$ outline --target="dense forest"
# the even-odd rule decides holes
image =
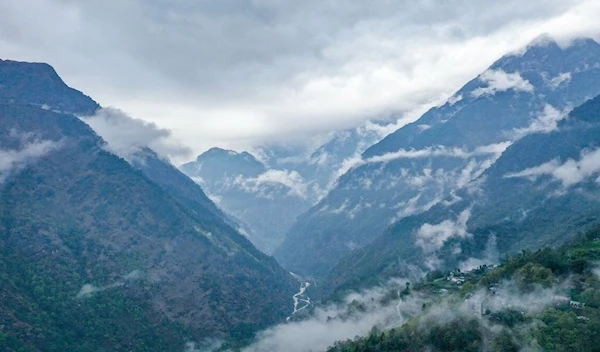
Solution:
[[[467,273],[456,270],[451,273],[432,272],[419,282],[406,286],[399,294],[408,305],[414,297],[426,298],[421,308],[421,313],[408,320],[404,325],[385,331],[374,329],[368,337],[336,342],[327,352],[388,351],[506,351],[535,350],[558,351],[598,351],[600,347],[600,269],[600,225],[570,243],[557,249],[546,248],[534,252],[526,251],[506,259],[498,267],[481,266]]]

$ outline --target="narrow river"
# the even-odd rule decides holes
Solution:
[[[302,310],[307,308],[311,304],[310,299],[305,293],[308,288],[311,284],[308,282],[303,282],[300,287],[299,292],[293,295],[294,307],[293,313],[287,318],[288,322],[292,316],[298,312]]]

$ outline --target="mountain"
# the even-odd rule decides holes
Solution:
[[[209,211],[235,229],[242,232],[245,225],[226,214],[212,202],[199,185],[171,164],[170,161],[160,156],[150,148],[145,147],[136,152],[130,163],[134,167],[144,173],[146,177],[159,185],[164,189],[172,196],[189,209],[197,214]]]
[[[94,113],[100,106],[89,97],[76,90],[71,88],[66,85],[50,65],[43,63],[30,63],[5,60],[0,60],[0,101],[13,104],[21,104],[34,105],[45,108],[69,113],[90,114]]]
[[[213,148],[202,154],[194,161],[181,165],[179,169],[199,183],[226,213],[248,226],[247,235],[256,246],[267,253],[271,253],[283,240],[285,235],[298,216],[318,201],[341,173],[347,160],[357,156],[369,146],[382,138],[377,125],[370,123],[357,128],[335,132],[329,136],[328,141],[315,150],[308,152],[303,148],[291,146],[265,146],[257,148],[257,153],[264,161],[260,161],[250,153]]]
[[[496,161],[509,144],[529,133],[552,130],[571,108],[600,93],[600,44],[588,39],[577,40],[568,47],[562,48],[547,38],[534,42],[521,52],[506,55],[493,64],[490,68],[458,90],[444,105],[432,108],[415,122],[401,128],[366,150],[352,168],[338,180],[336,185],[321,201],[299,217],[286,236],[286,240],[273,254],[286,269],[302,274],[324,278],[342,257],[369,244],[392,224],[408,216],[424,212],[479,176]]]
[[[46,65],[1,61],[0,72],[10,72],[9,78],[0,77],[3,92],[0,98],[0,289],[0,343],[9,344],[9,349],[98,351],[107,350],[182,350],[185,343],[206,338],[249,337],[253,332],[283,320],[290,313],[297,282],[270,257],[266,256],[228,224],[225,217],[196,184],[147,148],[142,164],[135,166],[109,152],[106,144],[85,122],[69,113],[86,114],[98,108],[97,104],[77,91],[57,86],[55,72]],[[47,85],[35,77],[51,77]],[[14,87],[20,94],[6,92]],[[32,92],[26,87],[32,81]]]
[[[304,177],[315,182],[318,186],[319,194],[314,198],[316,202],[330,190],[341,175],[346,172],[349,166],[357,158],[370,146],[376,143],[382,139],[387,131],[388,121],[378,121],[374,122],[368,121],[355,128],[338,131],[331,133],[328,141],[311,153],[303,162],[298,164],[296,168]]]
[[[271,253],[282,240],[282,236],[293,222],[296,215],[306,210],[310,205],[306,193],[306,186],[302,177],[296,172],[285,170],[270,170],[253,156],[247,152],[239,153],[218,148],[214,148],[201,155],[193,162],[182,165],[180,169],[201,185],[218,205],[228,213],[248,226],[251,230],[246,232],[251,241],[259,248],[267,253]]]
[[[345,172],[350,162],[361,154],[370,146],[381,140],[388,133],[390,117],[383,120],[368,121],[357,127],[332,132],[322,138],[327,140],[314,150],[309,150],[295,146],[283,146],[279,145],[258,147],[256,151],[270,168],[276,168],[292,170],[296,171],[313,184],[313,194],[309,194],[310,198],[316,203],[333,185],[339,176]]]
[[[337,291],[376,284],[395,276],[409,275],[410,271],[455,268],[469,269],[485,263],[496,262],[504,255],[517,253],[523,250],[562,245],[600,220],[600,95],[573,110],[555,131],[531,134],[520,139],[507,148],[500,158],[478,178],[426,212],[401,219],[369,245],[345,257],[329,275],[325,291]]]

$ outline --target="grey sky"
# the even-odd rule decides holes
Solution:
[[[67,82],[107,106],[115,106],[134,116],[173,130],[173,135],[197,153],[213,145],[242,149],[264,141],[302,138],[334,129],[353,126],[368,118],[404,113],[414,117],[425,108],[445,98],[507,51],[516,50],[544,32],[562,39],[583,35],[597,38],[600,33],[600,3],[596,0],[488,0],[303,0],[218,0],[0,0],[0,57],[28,61],[43,61],[52,64]]]

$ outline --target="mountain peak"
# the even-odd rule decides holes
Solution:
[[[531,42],[526,45],[526,49],[537,47],[541,47],[558,46],[558,45],[556,41],[551,35],[547,33],[543,33],[537,37],[532,40]]]
[[[189,175],[196,177],[201,168],[206,172],[210,172],[211,175],[216,175],[220,173],[235,174],[250,176],[256,176],[267,170],[266,167],[252,155],[247,152],[243,152],[239,153],[235,151],[216,147],[213,147],[197,157],[195,161],[181,165],[179,168]]]
[[[201,161],[208,158],[213,159],[211,158],[238,159],[244,159],[249,162],[258,162],[254,156],[249,153],[245,151],[239,152],[232,150],[225,149],[217,147],[213,147],[203,153],[197,157],[197,161]]]
[[[44,63],[35,63],[6,60],[0,60],[0,102],[38,106],[43,106],[50,109],[68,113],[79,114],[92,114],[98,109],[99,105],[93,100],[79,91],[68,87],[51,65]]]
[[[532,41],[522,49],[504,56],[493,64],[489,69],[501,69],[507,72],[512,72],[518,70],[529,70],[542,68],[551,70],[552,68],[566,70],[582,70],[590,68],[597,64],[600,56],[600,45],[594,40],[590,38],[580,38],[574,39],[568,42],[560,43],[550,36],[546,34],[538,37]]]
[[[43,72],[55,79],[62,81],[52,66],[46,63],[38,62],[23,62],[19,61],[9,60],[0,59],[0,67],[7,67],[11,66],[23,70],[23,72],[34,71]]]
[[[203,156],[214,155],[222,155],[224,154],[235,155],[238,153],[232,150],[228,150],[221,148],[217,147],[213,147],[211,148],[200,155],[199,158]]]

